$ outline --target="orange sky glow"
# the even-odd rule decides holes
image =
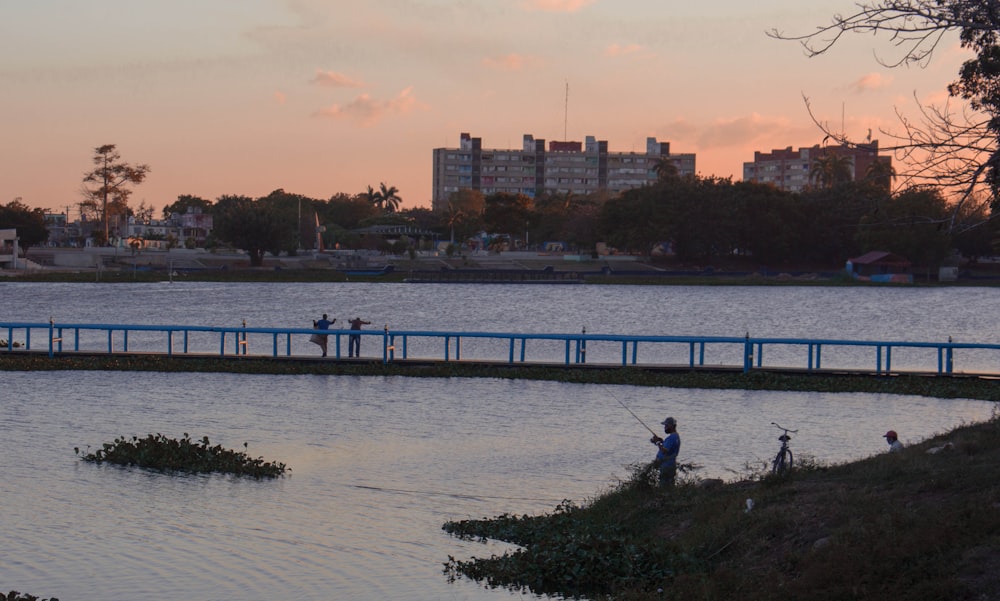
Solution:
[[[888,39],[868,36],[845,37],[829,54],[809,59],[795,43],[768,38],[766,31],[806,32],[855,7],[853,0],[721,0],[684,5],[660,0],[223,0],[89,0],[49,0],[45,2],[6,2],[0,10],[0,113],[4,140],[0,148],[0,204],[19,198],[29,206],[77,215],[82,179],[97,146],[115,143],[124,160],[151,166],[147,181],[135,188],[131,202],[160,210],[184,193],[214,200],[225,193],[261,197],[278,188],[324,200],[337,193],[355,194],[383,182],[399,188],[403,209],[431,206],[432,148],[457,146],[462,131],[482,138],[484,148],[519,148],[524,134],[547,140],[582,140],[589,135],[609,142],[609,151],[644,151],[647,136],[670,142],[673,153],[696,152],[699,175],[741,178],[743,161],[753,160],[753,151],[818,144],[823,137],[811,120],[802,97],[808,97],[819,119],[861,141],[870,129],[885,147],[892,142],[880,130],[899,130],[896,111],[917,115],[917,101],[941,103],[967,54],[949,37],[926,67],[887,69],[877,60],[894,56]]]

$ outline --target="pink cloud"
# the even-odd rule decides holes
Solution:
[[[379,100],[366,93],[361,94],[348,104],[334,104],[318,111],[317,116],[335,119],[350,119],[365,127],[373,125],[385,117],[408,114],[415,110],[425,108],[412,93],[412,87],[407,87],[394,98],[387,100]]]
[[[879,73],[868,73],[851,84],[848,87],[858,93],[886,88],[892,83],[892,77],[884,77]]]
[[[596,0],[523,0],[522,7],[529,11],[554,12],[566,12],[568,13],[575,12],[588,5],[592,4]]]
[[[282,105],[286,103],[287,99],[285,94],[280,91],[275,91],[273,96],[277,104]]]
[[[537,59],[533,57],[516,54],[510,54],[505,56],[491,57],[484,58],[482,62],[485,67],[507,71],[518,71],[538,63]]]
[[[758,146],[757,150],[769,150],[771,145],[782,147],[790,145],[807,145],[800,140],[810,140],[818,135],[818,131],[813,124],[793,125],[786,116],[768,116],[755,113],[747,115],[728,118],[720,118],[708,123],[697,123],[686,120],[677,120],[662,128],[673,142],[672,150],[678,152],[704,151],[743,147]]]
[[[332,71],[325,71],[317,69],[316,75],[311,82],[315,84],[334,87],[342,87],[357,88],[364,87],[364,83],[354,79],[344,74]]]
[[[620,44],[612,44],[605,49],[605,54],[610,57],[620,57],[638,53],[644,48],[640,45],[636,44],[618,45]]]

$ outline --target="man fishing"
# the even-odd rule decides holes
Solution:
[[[660,423],[664,426],[664,431],[667,435],[665,440],[654,434],[650,441],[659,448],[653,464],[659,469],[659,487],[664,488],[670,488],[674,485],[677,468],[676,460],[680,449],[680,437],[676,430],[677,421],[672,417],[668,417]]]

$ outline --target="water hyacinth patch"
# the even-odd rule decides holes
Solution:
[[[181,440],[171,439],[157,432],[141,439],[135,436],[128,440],[125,436],[115,439],[114,443],[106,443],[94,453],[81,453],[79,448],[73,449],[84,461],[98,463],[106,462],[119,465],[132,465],[164,471],[178,471],[194,473],[205,473],[216,472],[252,477],[257,479],[278,477],[291,470],[282,462],[266,462],[261,458],[252,458],[245,453],[222,448],[218,445],[212,447],[207,436],[196,442],[191,440],[187,432]]]
[[[9,594],[0,593],[0,601],[58,601],[58,599],[54,597],[49,599],[43,599],[33,595],[20,593],[17,591],[10,591]]]

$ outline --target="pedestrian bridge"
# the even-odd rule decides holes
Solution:
[[[249,356],[325,361],[438,362],[480,362],[548,365],[741,370],[746,373],[756,369],[863,373],[879,375],[910,373],[1000,377],[1000,344],[957,342],[884,341],[755,337],[747,333],[735,336],[667,336],[577,333],[520,333],[393,330],[388,326],[370,330],[331,329],[323,331],[328,337],[329,357],[320,359],[318,347],[308,341],[315,329],[233,326],[61,323],[51,320],[47,322],[0,322],[0,359],[4,353],[30,353],[52,357],[76,354],[206,356],[236,359]],[[346,358],[348,336],[361,335],[362,356],[357,359]]]

